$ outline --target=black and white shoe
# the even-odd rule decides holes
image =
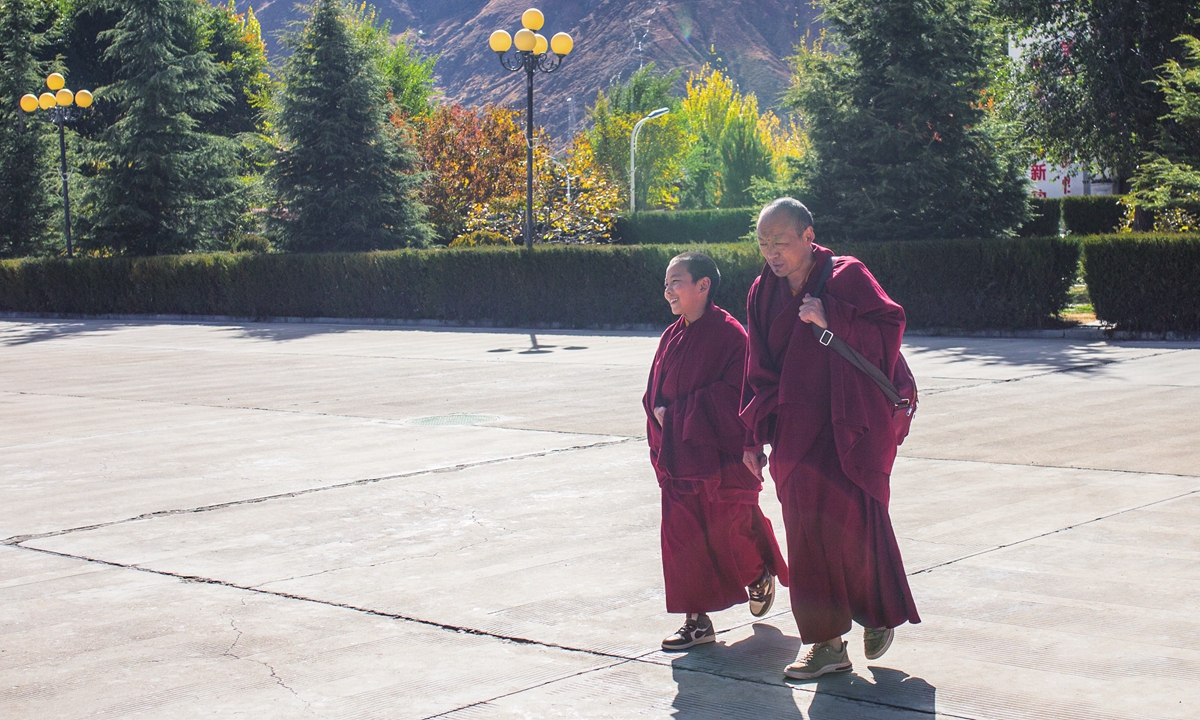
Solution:
[[[668,651],[679,651],[687,649],[700,644],[715,642],[715,630],[711,621],[706,614],[702,613],[694,617],[689,615],[684,625],[673,635],[662,641],[662,649]]]
[[[775,595],[775,577],[767,570],[760,579],[747,588],[749,599],[749,607],[753,617],[762,617],[768,613],[772,607]]]

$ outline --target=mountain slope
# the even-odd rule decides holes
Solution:
[[[774,107],[789,81],[790,70],[785,59],[813,27],[816,13],[809,0],[496,0],[376,0],[381,16],[391,22],[392,33],[414,32],[421,51],[440,54],[436,69],[439,90],[449,99],[467,104],[495,103],[524,110],[525,102],[524,76],[504,71],[486,42],[493,29],[519,30],[521,13],[530,6],[538,6],[546,16],[545,36],[566,30],[575,39],[575,50],[555,74],[535,76],[535,120],[558,138],[565,138],[572,115],[578,130],[597,92],[651,61],[661,70],[680,68],[686,73],[708,63],[727,70],[743,92],[755,92],[763,108]],[[292,0],[238,0],[239,9],[252,3],[274,55],[278,55],[277,33],[290,22],[304,17]]]

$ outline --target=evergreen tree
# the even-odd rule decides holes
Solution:
[[[39,94],[44,88],[44,68],[35,60],[41,42],[38,25],[45,4],[32,0],[5,0],[0,6],[0,257],[29,255],[44,250],[48,239],[49,222],[53,199],[48,187],[53,165],[47,134],[48,124],[27,116],[19,106],[21,96],[28,93]]]
[[[287,41],[292,52],[285,66],[276,119],[281,142],[271,174],[281,206],[276,222],[278,237],[288,249],[298,251],[363,251],[425,245],[433,234],[425,220],[426,209],[417,198],[422,176],[413,173],[420,160],[403,133],[388,120],[389,107],[378,65],[379,54],[357,29],[345,0],[318,0],[304,29]]]
[[[816,48],[802,49],[794,60],[796,76],[788,101],[805,119],[812,149],[807,159],[808,204],[820,219],[821,234],[828,238],[885,240],[913,238],[983,237],[1005,234],[1022,221],[1026,213],[1025,183],[1021,170],[1024,159],[1008,152],[996,124],[989,119],[985,93],[990,78],[989,62],[1005,53],[1004,43],[980,16],[978,0],[827,0],[823,18],[841,52],[835,55]]]
[[[218,110],[201,117],[204,127],[211,133],[229,137],[256,132],[260,129],[263,111],[269,106],[272,82],[268,73],[269,65],[260,25],[251,7],[244,13],[238,13],[233,0],[226,5],[203,6],[203,23],[204,46],[218,64],[229,98],[221,103]]]
[[[200,6],[193,0],[108,0],[108,6],[125,12],[115,28],[102,34],[101,40],[110,43],[102,58],[117,65],[116,82],[96,92],[118,108],[118,120],[102,132],[97,149],[97,173],[84,198],[93,222],[89,243],[129,254],[180,253],[219,245],[238,219],[239,199],[235,142],[206,132],[196,118],[217,111],[228,98],[220,69],[202,45]]]

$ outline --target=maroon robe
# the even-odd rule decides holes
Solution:
[[[667,610],[675,614],[718,611],[748,601],[746,588],[769,569],[785,586],[788,581],[787,568],[770,523],[757,504],[762,484],[741,462],[745,429],[738,415],[747,336],[741,325],[724,310],[710,303],[704,315],[689,326],[682,317],[662,334],[643,401],[646,413],[650,455],[662,493],[661,537]],[[654,417],[653,409],[660,406],[667,408],[661,427]]]
[[[752,449],[771,444],[770,468],[783,509],[791,574],[791,602],[803,643],[822,642],[849,632],[852,619],[866,627],[881,628],[919,621],[888,512],[890,471],[896,455],[889,402],[869,377],[816,339],[810,325],[797,317],[804,295],[812,293],[832,251],[814,244],[814,268],[805,286],[793,296],[786,278],[778,278],[766,266],[748,295],[749,347],[740,414],[748,429],[745,446]],[[821,296],[830,330],[891,375],[899,350],[905,322],[903,309],[890,299],[859,260],[840,256]]]

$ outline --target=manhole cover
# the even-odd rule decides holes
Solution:
[[[425,426],[467,426],[484,424],[499,420],[498,416],[461,413],[452,413],[454,414],[418,418],[408,421],[408,425]]]

